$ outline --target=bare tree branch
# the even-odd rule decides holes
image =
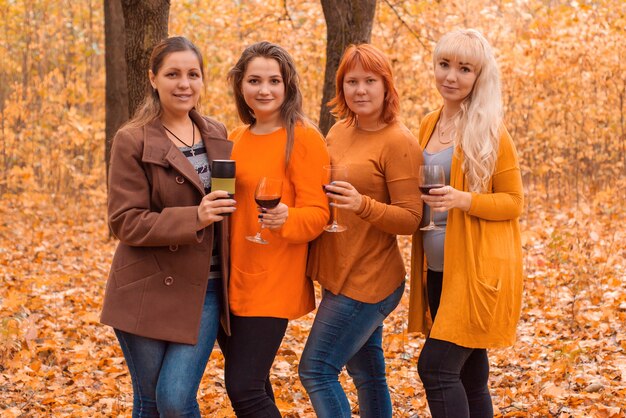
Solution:
[[[283,16],[282,16],[278,19],[279,21],[284,20],[288,20],[290,23],[293,29],[296,29],[296,26],[289,12],[287,5],[287,0],[283,0],[282,3],[284,11]]]
[[[405,26],[408,29],[412,36],[416,38],[419,43],[421,44],[424,49],[429,50],[431,49],[423,42],[421,38],[411,27],[402,17],[401,15],[393,4],[388,0],[383,0],[386,5],[391,9],[400,21],[404,27]]]

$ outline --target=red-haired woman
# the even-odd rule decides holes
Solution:
[[[336,77],[336,96],[329,104],[340,121],[333,126],[326,137],[332,164],[348,166],[349,182],[337,181],[325,188],[334,205],[342,210],[340,222],[348,227],[347,232],[322,234],[312,245],[307,273],[323,287],[323,296],[300,362],[299,373],[318,417],[351,417],[351,407],[338,379],[338,375],[345,365],[357,388],[361,417],[392,417],[392,407],[385,375],[385,365],[382,347],[382,322],[396,307],[402,297],[406,272],[396,239],[396,234],[412,234],[420,224],[422,206],[419,198],[417,172],[423,158],[417,140],[398,119],[399,101],[388,59],[381,51],[367,44],[349,46],[341,60]]]

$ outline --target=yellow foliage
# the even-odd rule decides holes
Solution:
[[[441,105],[433,83],[431,54],[435,43],[444,32],[457,27],[474,27],[482,30],[495,47],[501,67],[507,127],[515,140],[524,177],[527,209],[522,219],[527,281],[519,340],[514,348],[490,352],[492,393],[498,416],[623,416],[626,412],[626,365],[623,354],[626,349],[625,235],[622,228],[626,195],[626,3],[620,0],[585,2],[531,0],[494,2],[489,0],[443,1],[379,1],[371,41],[389,54],[394,68],[404,122],[416,133],[423,115]],[[105,223],[104,112],[104,39],[102,2],[0,1],[0,18],[3,24],[0,48],[0,318],[0,416],[127,416],[132,400],[128,374],[113,333],[97,323],[103,288],[115,242],[109,240]],[[172,2],[169,33],[189,36],[201,48],[207,66],[202,110],[224,122],[230,131],[239,123],[225,76],[245,46],[264,39],[280,43],[292,53],[299,69],[306,113],[318,120],[325,65],[325,22],[318,0],[262,1],[183,0]],[[416,371],[416,359],[423,340],[405,333],[406,309],[405,300],[387,322],[385,340],[395,417],[427,415],[423,390]],[[311,324],[312,315],[291,322],[273,374],[282,411],[292,417],[313,417],[313,412],[297,377],[297,361]],[[199,395],[205,416],[233,417],[223,386],[221,353],[213,353]],[[352,403],[357,397],[348,377],[340,375]],[[400,236],[401,251],[408,263],[410,241]]]

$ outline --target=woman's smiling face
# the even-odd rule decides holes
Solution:
[[[165,57],[161,66],[156,75],[150,71],[149,75],[151,86],[158,91],[160,102],[164,113],[172,115],[177,115],[188,114],[197,104],[203,85],[202,73],[199,60],[193,51],[188,50],[184,51],[174,52]]]
[[[478,75],[476,71],[476,66],[470,63],[443,57],[436,61],[435,70],[435,77],[436,87],[445,102],[449,105],[459,105],[471,92]]]

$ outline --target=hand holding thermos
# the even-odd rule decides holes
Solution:
[[[199,229],[203,228],[211,224],[222,220],[231,213],[235,211],[235,206],[236,202],[233,198],[235,193],[235,178],[236,166],[234,160],[213,160],[211,166],[211,192],[204,196],[198,208],[198,225]]]

